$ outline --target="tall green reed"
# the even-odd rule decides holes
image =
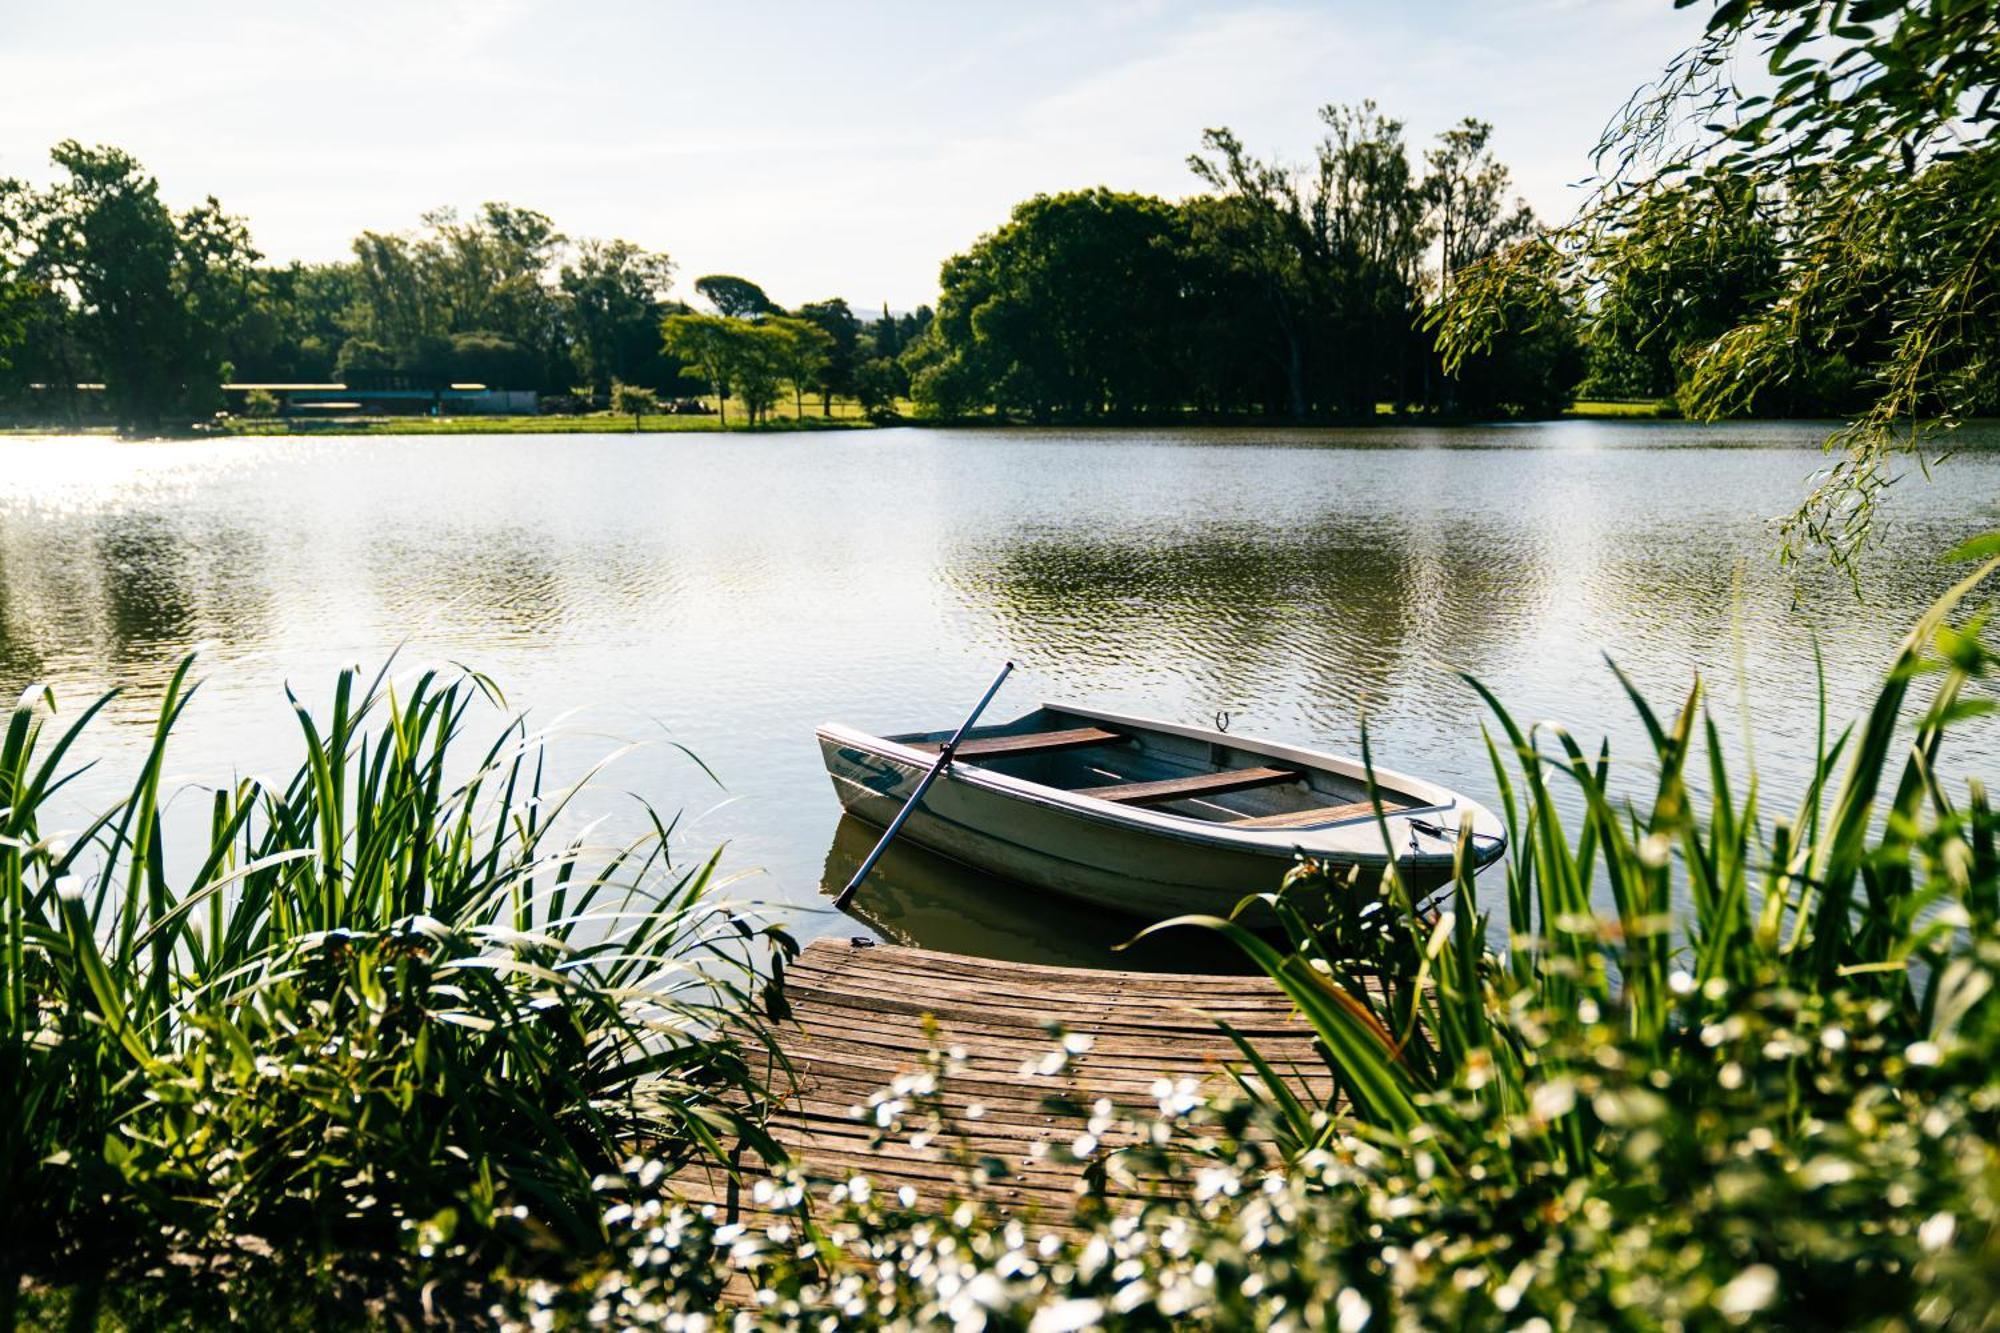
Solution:
[[[401,684],[342,671],[324,720],[293,698],[304,759],[282,786],[246,780],[211,792],[204,829],[177,833],[172,857],[161,785],[169,742],[196,693],[189,659],[172,675],[130,793],[67,838],[46,826],[57,795],[87,768],[72,757],[108,694],[56,731],[53,695],[30,689],[10,714],[0,748],[0,1082],[0,1223],[18,1247],[52,1257],[130,1230],[227,1231],[429,1250],[470,1238],[550,1232],[586,1245],[601,1232],[595,1182],[640,1144],[664,1160],[730,1159],[744,1147],[782,1158],[757,1118],[769,1072],[755,1017],[761,948],[793,949],[784,933],[710,898],[717,861],[671,864],[672,825],[644,807],[645,834],[618,846],[596,847],[569,811],[596,774],[559,788],[548,777],[548,738],[514,716],[480,749],[467,749],[472,709],[505,703],[483,676],[425,671]]]
[[[1607,745],[1590,752],[1559,724],[1521,725],[1486,686],[1466,676],[1491,709],[1499,733],[1482,727],[1511,849],[1504,870],[1505,948],[1488,950],[1488,917],[1475,895],[1468,842],[1461,842],[1457,875],[1434,911],[1416,902],[1391,868],[1379,896],[1359,893],[1318,864],[1302,862],[1281,892],[1252,899],[1277,915],[1288,948],[1259,937],[1234,920],[1184,917],[1152,929],[1197,923],[1227,934],[1281,984],[1316,1031],[1335,1079],[1334,1106],[1311,1097],[1244,1040],[1238,1082],[1269,1110],[1292,1152],[1309,1151],[1356,1127],[1402,1133],[1439,1130],[1468,1096],[1492,1119],[1545,1112],[1553,1151],[1572,1168],[1592,1161],[1597,1125],[1591,1107],[1546,1093],[1590,1072],[1564,1062],[1600,1059],[1605,1026],[1614,1028],[1619,1059],[1662,1070],[1712,1064],[1714,1043],[1748,992],[1867,1005],[1870,1021],[1910,1042],[1947,1040],[1988,985],[1971,953],[2000,928],[2000,825],[1976,776],[1955,797],[1939,776],[1937,757],[1950,730],[1995,708],[1965,688],[1997,674],[1980,613],[1954,626],[1950,617],[2000,565],[1989,560],[1938,600],[1905,637],[1865,716],[1829,739],[1822,706],[1816,757],[1797,807],[1768,819],[1757,776],[1733,774],[1697,682],[1676,712],[1663,716],[1618,672],[1651,746],[1651,791],[1636,800],[1617,795]],[[1798,1116],[1811,1095],[1797,1074],[1772,1116]],[[1556,796],[1562,782],[1582,797],[1582,818],[1566,825]],[[1913,711],[1911,691],[1931,678],[1928,702]]]

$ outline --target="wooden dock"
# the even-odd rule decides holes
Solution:
[[[957,1190],[956,1152],[997,1160],[1007,1173],[979,1193],[1005,1211],[1029,1207],[1060,1226],[1076,1200],[1080,1169],[1048,1155],[1050,1144],[1070,1144],[1084,1129],[1081,1118],[1050,1108],[1052,1098],[1089,1108],[1103,1098],[1122,1112],[1156,1112],[1158,1080],[1192,1079],[1220,1087],[1223,1061],[1240,1062],[1240,1054],[1213,1020],[1224,1017],[1280,1069],[1305,1070],[1322,1093],[1328,1084],[1308,1029],[1276,986],[1261,976],[1174,975],[1028,965],[870,943],[819,939],[788,969],[786,990],[794,1015],[774,1033],[796,1076],[773,1120],[773,1133],[816,1179],[839,1182],[864,1172],[878,1190],[914,1189],[921,1203],[935,1206]],[[944,1076],[939,1091],[945,1117],[964,1134],[914,1146],[905,1138],[872,1144],[875,1130],[860,1114],[870,1098],[900,1075],[923,1069],[928,1051],[959,1048],[958,1069]],[[687,1198],[716,1204],[733,1216],[749,1197],[717,1171],[681,1177]],[[1057,1030],[1071,1038],[1072,1051],[1057,1069],[1048,1057],[1064,1043]]]

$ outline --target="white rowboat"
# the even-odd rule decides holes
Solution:
[[[1418,894],[1450,880],[1460,829],[1471,830],[1473,869],[1490,864],[1505,851],[1504,830],[1486,809],[1436,784],[1378,767],[1373,771],[1380,821],[1360,762],[1267,740],[1068,705],[1046,705],[1008,723],[974,729],[904,826],[903,836],[940,854],[990,873],[1092,904],[1155,920],[1190,912],[1229,913],[1245,895],[1274,891],[1300,854],[1357,873],[1362,888],[1378,881],[1393,846],[1399,875]],[[950,730],[878,736],[832,722],[817,731],[826,767],[845,810],[871,825],[887,827],[933,764]]]

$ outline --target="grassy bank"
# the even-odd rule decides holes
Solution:
[[[753,428],[733,419],[726,426],[715,416],[679,415],[646,415],[636,421],[630,416],[596,414],[581,416],[493,417],[456,416],[446,417],[413,416],[316,421],[306,419],[230,418],[213,433],[230,436],[348,435],[466,435],[688,433],[769,433],[833,431],[871,428],[873,424],[865,417],[804,418],[776,417]]]
[[[1580,400],[1576,401],[1564,415],[1571,418],[1610,419],[1679,419],[1681,414],[1675,400],[1667,398],[1654,400]]]

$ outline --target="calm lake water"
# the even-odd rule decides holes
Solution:
[[[1353,752],[1365,717],[1378,760],[1493,799],[1478,700],[1453,671],[1477,673],[1524,719],[1555,718],[1638,764],[1643,736],[1603,657],[1609,653],[1665,708],[1702,673],[1733,745],[1739,687],[1749,692],[1766,787],[1796,793],[1813,743],[1816,634],[1836,719],[1859,708],[1907,623],[1961,572],[1935,555],[2000,521],[2000,451],[1975,446],[1936,474],[1898,486],[1860,592],[1823,570],[1781,571],[1771,521],[1801,496],[1823,426],[1569,423],[1455,430],[1022,432],[905,430],[800,436],[310,438],[159,443],[14,438],[0,444],[0,687],[51,681],[66,713],[111,685],[127,692],[84,749],[108,761],[75,789],[78,810],[113,798],[138,760],[160,687],[183,654],[201,645],[204,687],[171,751],[170,771],[189,783],[288,773],[299,755],[284,683],[322,708],[341,664],[464,662],[490,675],[540,722],[564,721],[563,756],[577,763],[634,740],[592,799],[620,821],[625,791],[686,813],[683,850],[726,844],[733,893],[783,907],[802,936],[863,933],[995,956],[1100,962],[1130,926],[1065,908],[912,851],[894,855],[849,918],[825,906],[873,838],[842,821],[811,735],[829,717],[885,731],[953,724],[1007,656],[1022,666],[989,717],[1064,698],[1202,724],[1227,709],[1236,729]],[[1947,769],[2000,779],[2000,733],[1983,723],[1947,754]],[[1217,944],[1194,938],[1150,956],[1160,966],[1220,964]],[[712,783],[667,741],[696,752],[723,784]]]

